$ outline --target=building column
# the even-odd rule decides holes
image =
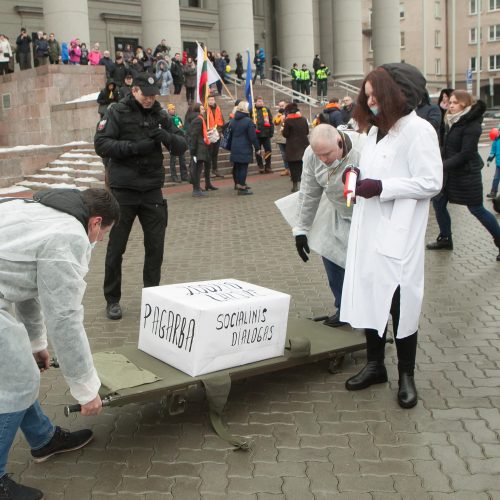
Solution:
[[[81,42],[85,42],[90,51],[92,42],[90,37],[88,7],[87,0],[65,0],[62,2],[59,0],[43,0],[44,27],[47,34],[54,32],[59,43],[68,42],[77,37]]]
[[[238,52],[243,55],[244,63],[244,67],[246,67],[246,49],[250,51],[252,63],[255,53],[253,4],[251,0],[219,0],[218,11],[219,9],[220,45],[220,49],[228,52],[232,62],[232,66],[235,66],[235,59]],[[270,55],[266,53],[266,58],[268,58],[270,63]]]
[[[313,20],[314,42],[314,54],[320,54],[321,48],[321,40],[320,17],[320,11],[319,0],[313,0]]]
[[[300,66],[305,63],[311,68],[314,55],[313,0],[277,0],[277,19],[278,41],[278,54],[284,67],[289,69],[295,61]]]
[[[362,9],[361,0],[334,0],[333,5],[333,56],[334,62],[333,69],[333,73],[336,78],[343,80],[358,79],[363,77],[363,58],[362,35]]]
[[[170,55],[172,56],[177,52],[182,53],[180,14],[179,0],[141,0],[142,26],[143,39],[141,44],[145,47],[152,47],[153,49],[160,43],[162,39],[166,40],[167,45],[171,47]]]
[[[379,66],[383,64],[401,62],[400,47],[401,40],[400,37],[400,11],[399,0],[373,0],[372,25],[372,29],[373,37],[372,44],[374,55],[374,62],[375,66]]]
[[[320,0],[319,9],[320,35],[320,51],[319,53],[321,61],[325,63],[333,72],[334,68],[333,45],[333,0]]]

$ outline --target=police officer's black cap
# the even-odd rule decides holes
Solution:
[[[149,73],[140,73],[134,78],[133,85],[139,87],[145,96],[150,96],[159,95],[160,93],[157,83],[157,79],[153,75]]]

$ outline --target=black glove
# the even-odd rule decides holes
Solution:
[[[355,195],[368,199],[380,195],[382,191],[382,183],[380,180],[368,179],[364,179],[357,182]]]
[[[141,155],[139,156],[145,155],[153,151],[156,146],[156,144],[154,140],[150,138],[146,138],[148,139],[143,139],[130,145],[132,155]]]
[[[344,171],[342,175],[342,181],[345,185],[347,173],[352,170],[354,170],[359,178],[360,172],[359,168],[348,166]]]
[[[495,156],[489,156],[487,159],[487,163],[489,163],[493,161],[494,157]]]
[[[308,244],[308,240],[306,235],[299,235],[295,237],[297,251],[299,255],[304,262],[307,262],[309,259],[308,255],[310,251]]]
[[[153,139],[157,144],[162,143],[166,145],[170,142],[170,136],[171,134],[165,130],[161,128],[157,128],[153,130],[152,130],[149,135],[151,139]]]

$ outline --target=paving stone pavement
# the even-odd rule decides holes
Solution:
[[[47,499],[96,500],[123,499],[288,500],[500,499],[500,264],[495,262],[496,250],[487,232],[463,207],[451,206],[455,245],[454,252],[426,253],[426,290],[421,321],[416,377],[420,398],[417,408],[402,411],[396,403],[397,375],[394,345],[386,348],[390,383],[354,393],[345,392],[344,381],[365,363],[363,351],[347,356],[340,374],[330,374],[322,363],[234,383],[225,415],[232,432],[251,437],[254,449],[248,453],[234,451],[213,433],[208,420],[203,395],[194,393],[183,416],[161,416],[157,402],[104,410],[99,417],[63,416],[62,405],[72,401],[58,369],[43,374],[40,396],[44,410],[58,424],[74,430],[89,425],[96,439],[84,449],[40,464],[32,464],[26,442],[19,436],[10,456],[9,469],[17,480],[44,489]],[[292,294],[290,315],[304,317],[332,312],[333,303],[319,256],[313,256],[306,265],[297,257],[291,232],[272,202],[290,191],[289,179],[272,176],[253,177],[254,196],[237,197],[228,181],[222,181],[220,190],[206,199],[193,199],[187,191],[169,194],[169,214],[163,282],[168,283],[234,277]],[[138,342],[143,250],[140,227],[135,226],[124,261],[123,321],[107,321],[101,292],[105,244],[98,245],[93,258],[85,301],[85,323],[93,351]],[[427,240],[437,236],[436,221],[431,213]],[[489,188],[493,169],[484,169],[485,189]]]

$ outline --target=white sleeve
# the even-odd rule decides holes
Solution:
[[[381,180],[383,188],[380,197],[381,201],[388,201],[402,198],[421,199],[431,198],[440,192],[442,186],[443,176],[443,166],[436,132],[429,123],[424,122],[420,128],[417,134],[413,135],[410,142],[407,155],[411,177],[395,177]]]

